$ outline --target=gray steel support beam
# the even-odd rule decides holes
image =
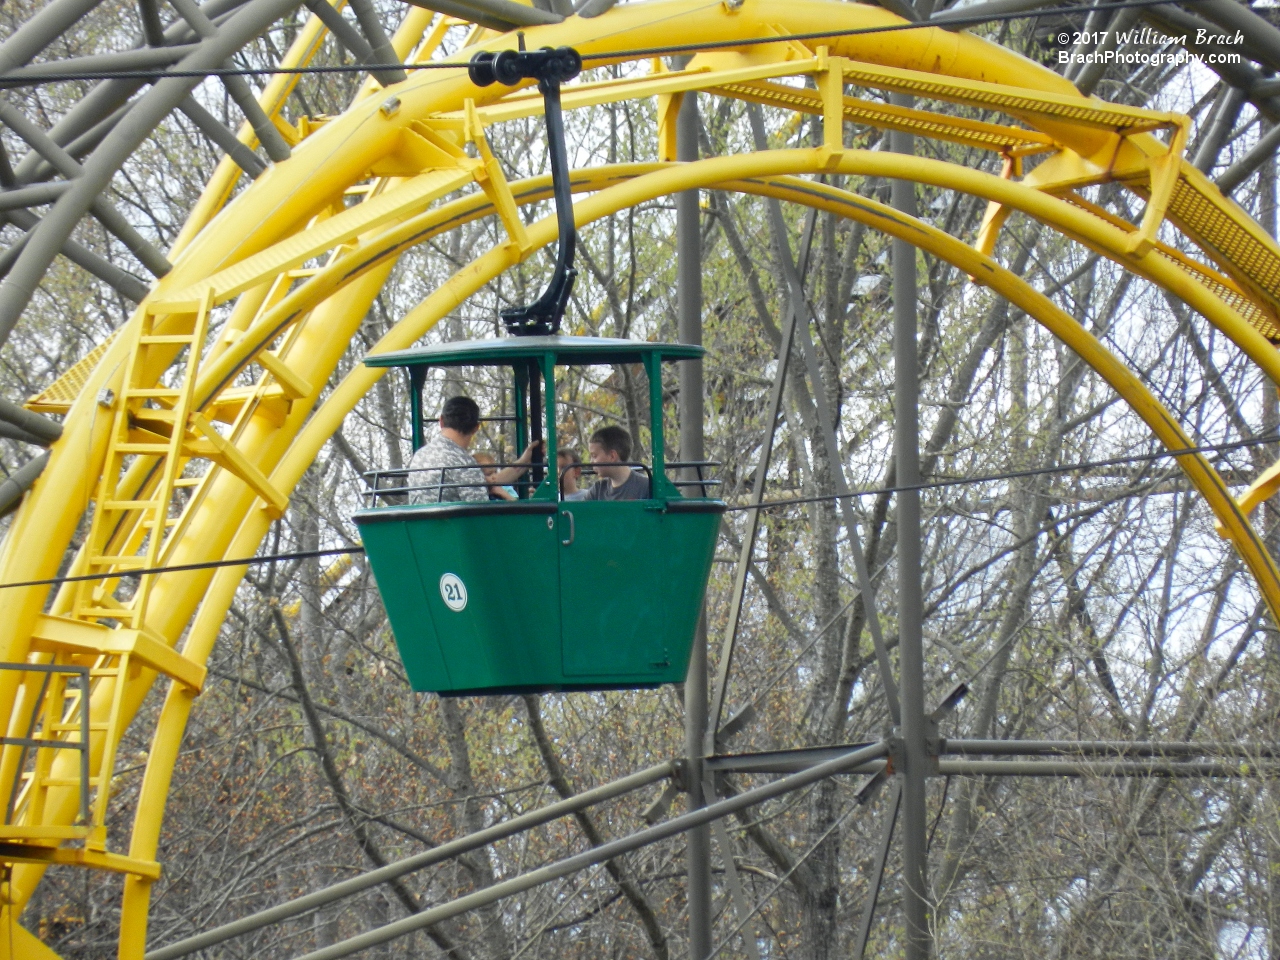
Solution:
[[[1228,137],[1233,129],[1246,99],[1246,93],[1235,86],[1224,86],[1221,98],[1214,112],[1213,118],[1192,161],[1193,165],[1203,173],[1209,174],[1215,165]]]
[[[349,22],[341,13],[325,0],[304,0],[305,5],[325,26],[336,40],[340,43],[360,62],[372,62],[372,48],[369,43],[356,27]]]
[[[30,238],[30,230],[21,236],[12,244],[0,252],[0,280],[5,277]]]
[[[145,955],[145,960],[172,960],[213,946],[240,935],[292,918],[374,887],[579,811],[593,805],[619,797],[672,776],[675,766],[669,762],[656,765],[607,784],[585,791],[567,799],[493,825],[485,829],[445,843],[425,852],[395,862],[271,908],[250,915],[151,951]]]
[[[573,11],[575,14],[584,18],[591,18],[599,16],[606,12],[614,6],[617,0],[582,0]]]
[[[65,146],[65,151],[78,161],[91,151],[115,126],[127,113],[133,104],[125,103]],[[24,160],[23,169],[30,172],[23,175],[22,182],[28,184],[40,183],[56,176],[57,172],[56,168],[33,150]],[[35,159],[34,165],[25,163],[27,159]]]
[[[50,445],[47,442],[25,431],[0,419],[0,438],[3,438],[43,447]]]
[[[1216,184],[1223,194],[1229,195],[1245,181],[1253,173],[1273,156],[1280,147],[1280,123],[1276,123],[1265,133],[1248,153],[1224,172],[1217,180]]]
[[[50,454],[46,451],[28,462],[11,474],[0,485],[0,517],[6,516],[19,506],[23,496],[30,488],[46,467]]]
[[[1110,20],[1106,29],[1104,41],[1097,47],[1095,52],[1101,55],[1117,47],[1120,34],[1130,29],[1137,21],[1140,11],[1132,8],[1118,10]],[[1079,90],[1087,96],[1091,95],[1105,73],[1107,66],[1105,57],[1099,56],[1098,60],[1084,64],[1074,76],[1073,81]]]
[[[249,176],[256,179],[266,170],[266,164],[231,131],[192,97],[188,96],[179,105],[178,109],[196,124],[203,134],[225,153]],[[4,195],[0,195],[1,203]]]
[[[62,426],[56,422],[9,401],[0,398],[0,420],[16,427],[35,438],[36,442],[46,446],[59,438],[62,433]]]
[[[725,879],[738,919],[745,952],[749,960],[760,960],[757,929],[752,920],[756,911],[742,883],[734,858],[732,840],[722,818],[713,822],[712,827],[724,866]],[[704,785],[707,795],[712,796],[710,785]]]
[[[134,303],[142,302],[148,292],[148,287],[142,280],[95,253],[68,236],[62,242],[55,254],[59,253],[113,288],[119,294]],[[28,233],[13,246],[18,248],[14,257],[0,257],[0,275],[6,274],[14,268],[28,248],[39,226],[45,222],[27,210],[9,210],[2,216]]]
[[[372,50],[372,62],[385,65],[399,63],[399,59],[370,0],[349,0],[349,5],[355,14],[365,37]],[[375,76],[384,87],[396,83],[402,82],[408,77],[402,67],[376,71]]]
[[[0,99],[0,120],[35,150],[60,173],[69,180],[79,177],[82,171],[81,165],[24,114],[5,100]],[[119,211],[100,195],[91,202],[90,209],[94,216],[129,249],[152,274],[158,277],[170,272],[171,265],[165,256],[133,228]]]
[[[0,72],[23,66],[63,34],[82,17],[97,6],[102,0],[52,0],[22,25],[0,45]]]
[[[77,224],[120,167],[157,126],[200,81],[198,77],[176,77],[157,80],[84,163],[81,175],[38,224],[34,234],[24,247],[0,289],[0,344],[6,339],[40,283],[51,260],[57,255]],[[222,23],[217,37],[205,42],[177,65],[184,71],[199,72],[221,64],[238,49],[300,4],[301,0],[253,0]]]
[[[101,124],[123,106],[147,81],[140,79],[117,79],[102,82],[96,86],[55,123],[47,133],[55,142],[66,147],[73,156],[81,156],[70,145]],[[190,42],[198,39],[185,21],[177,20],[167,27],[164,34],[166,45],[184,45],[190,52],[184,56],[197,53],[199,46]],[[216,24],[250,0],[210,0],[201,7]],[[45,162],[33,151],[17,165],[16,171],[19,182],[27,183],[37,178],[32,172],[37,165]]]
[[[1196,778],[1280,778],[1280,764],[1252,764],[1194,761],[1180,762],[1158,761],[1076,761],[1020,760],[939,760],[938,771],[941,775],[978,777],[983,776],[1116,778],[1139,777]]]
[[[290,148],[280,132],[261,107],[247,80],[240,75],[225,75],[220,78],[224,86],[251,126],[269,157],[275,162],[282,162],[288,159],[291,153]],[[205,41],[217,39],[219,30],[193,0],[170,0],[171,4],[194,31]],[[234,70],[236,65],[229,57],[221,65]]]
[[[1253,11],[1246,5],[1229,0],[1196,0],[1194,7],[1197,14],[1221,27],[1229,34],[1239,31],[1245,39],[1245,43],[1251,52],[1261,58],[1262,62],[1272,69],[1280,69],[1280,29]]]
[[[736,754],[715,755],[705,759],[704,769],[718,774],[737,773],[761,774],[766,773],[794,773],[865,748],[869,743],[862,742],[837,745]],[[883,768],[883,761],[870,761],[871,773]]]
[[[1211,741],[1207,742],[1109,741],[1027,740],[946,739],[941,742],[941,753],[967,755],[1109,755],[1117,757],[1170,757],[1183,756],[1257,758],[1280,758],[1280,746],[1259,743]]]
[[[698,190],[677,194],[677,302],[679,340],[684,343],[702,344],[702,275],[701,220]],[[703,769],[708,718],[708,677],[706,617],[702,611],[697,624],[689,668],[684,687],[685,745],[689,810],[695,810],[706,806]],[[711,953],[712,903],[709,826],[703,825],[690,830],[686,838],[688,941],[690,960],[705,960]],[[691,461],[704,459],[703,418],[703,376],[701,360],[680,363],[679,376],[680,459]],[[696,92],[689,92],[683,98],[677,120],[677,159],[688,163],[698,159],[699,114]]]
[[[42,62],[7,71],[0,75],[0,88],[28,85],[34,81],[75,74],[93,74],[152,69],[168,67],[193,51],[198,46],[192,43],[154,48],[144,47],[114,53],[93,55]]]
[[[1215,42],[1224,35],[1214,28],[1213,24],[1173,4],[1143,8],[1140,12],[1143,19],[1170,35],[1188,35],[1187,49],[1207,53],[1231,49],[1233,45],[1225,45]],[[1213,62],[1204,63],[1230,85],[1249,91],[1249,100],[1272,122],[1280,121],[1280,98],[1257,94],[1252,91],[1266,79],[1260,71],[1246,62],[1237,63]],[[1190,41],[1198,30],[1205,30],[1209,37],[1209,44],[1197,45]]]
[[[923,665],[921,542],[920,493],[919,436],[919,395],[918,388],[916,250],[909,242],[895,238],[892,243],[894,326],[894,425],[897,493],[896,502],[899,650],[901,717],[903,902],[906,924],[906,960],[928,960],[932,952],[928,895],[926,790],[929,760]],[[894,179],[890,190],[893,207],[907,218],[916,218],[915,184],[907,179]],[[899,154],[914,154],[914,137],[894,130],[891,134],[891,148]],[[909,107],[913,99],[897,95],[892,102]]]
[[[146,43],[152,47],[158,47],[163,45],[164,39],[163,25],[160,19],[157,0],[138,0],[139,14]]]
[[[990,0],[986,2],[953,8],[933,13],[927,21],[951,29],[965,29],[983,22],[983,18],[997,19],[1005,16],[1024,12],[1055,4],[1057,0]],[[963,21],[963,24],[947,27],[956,21]]]
[[[487,28],[505,32],[519,28],[563,22],[562,16],[508,0],[405,0],[416,6],[466,20]]]
[[[258,103],[257,97],[244,77],[235,75],[225,75],[220,78],[231,97],[244,114],[254,131],[267,154],[273,162],[283,162],[291,157],[291,149],[280,132]],[[230,58],[222,64],[229,68],[235,68],[235,64]]]
[[[872,925],[881,888],[886,864],[891,847],[899,812],[902,793],[901,779],[895,778],[890,798],[885,811],[885,822],[881,841],[872,870],[868,878],[868,890],[860,924],[858,936],[852,956],[852,960],[863,960]]]
[[[491,904],[641,848],[679,835],[692,829],[811,785],[829,777],[844,773],[866,761],[885,755],[889,745],[880,743],[816,767],[750,790],[700,809],[690,811],[673,819],[480,890],[451,902],[434,907],[305,955],[298,960],[336,960]],[[162,960],[149,953],[146,960]]]
[[[0,211],[20,209],[46,204],[54,201],[69,188],[70,184],[67,180],[33,185],[0,192]]]

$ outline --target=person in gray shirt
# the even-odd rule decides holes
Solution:
[[[623,427],[610,425],[598,429],[591,437],[588,444],[589,455],[597,473],[602,478],[589,488],[584,499],[589,500],[646,500],[650,498],[650,483],[644,473],[633,469],[626,464],[632,454],[632,437]]]
[[[413,504],[467,501],[488,502],[491,487],[499,488],[517,481],[525,472],[541,442],[528,446],[514,465],[497,471],[487,478],[468,449],[478,432],[480,425],[480,410],[474,400],[465,396],[455,396],[446,401],[439,422],[439,430],[436,436],[416,451],[410,461],[408,471],[409,502]]]

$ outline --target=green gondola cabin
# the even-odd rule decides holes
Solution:
[[[407,503],[414,479],[401,473],[399,489],[374,480],[370,506],[355,516],[412,688],[450,695],[643,688],[684,681],[724,505],[708,495],[702,464],[673,463],[666,460],[662,419],[661,363],[701,358],[702,347],[581,337],[520,336],[492,340],[442,344],[366,358],[370,366],[408,369],[415,450],[424,437],[422,388],[431,367],[504,367],[510,371],[517,449],[545,437],[546,451],[556,450],[557,367],[639,364],[646,370],[650,395],[650,499],[626,501],[565,500],[555,469],[520,486],[518,500]],[[449,499],[448,491],[432,491],[431,499]]]
[[[684,680],[725,504],[709,496],[703,465],[667,462],[664,445],[661,364],[702,358],[702,347],[557,335],[577,275],[572,263],[577,242],[558,87],[579,74],[583,61],[574,49],[563,48],[477,53],[468,69],[477,86],[536,79],[543,96],[559,235],[555,273],[538,301],[502,312],[508,338],[443,344],[365,358],[366,365],[408,369],[414,451],[423,444],[423,385],[431,368],[507,368],[511,378],[517,450],[543,439],[548,453],[557,450],[557,367],[642,364],[649,382],[651,463],[638,465],[648,473],[648,500],[565,500],[557,471],[534,467],[515,500],[416,503],[413,472],[401,472],[397,491],[372,474],[371,506],[355,516],[412,688],[449,695],[646,688]],[[450,495],[444,472],[438,469],[433,501],[449,500]]]

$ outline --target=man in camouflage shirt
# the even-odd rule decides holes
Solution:
[[[439,420],[439,430],[436,436],[416,451],[410,461],[407,485],[410,489],[409,502],[413,504],[445,502],[488,502],[490,488],[513,483],[525,473],[538,445],[530,445],[521,455],[516,465],[501,470],[487,480],[468,449],[480,428],[480,411],[475,401],[465,396],[454,396],[446,402]]]

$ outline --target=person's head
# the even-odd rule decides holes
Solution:
[[[597,430],[591,435],[588,445],[591,460],[596,466],[597,473],[617,484],[624,482],[630,474],[630,467],[622,465],[631,459],[632,449],[632,438],[624,428],[616,425],[608,425]]]
[[[468,397],[460,395],[450,398],[445,402],[439,421],[441,432],[450,439],[464,447],[468,445],[479,430],[480,420],[480,411],[475,401]]]
[[[557,465],[557,475],[562,479],[564,493],[577,493],[577,485],[581,475],[581,460],[576,450],[569,448],[562,448],[557,451],[556,457]]]
[[[497,473],[496,460],[491,454],[484,452],[474,454],[474,459],[481,467],[482,472],[486,478],[490,478]]]

